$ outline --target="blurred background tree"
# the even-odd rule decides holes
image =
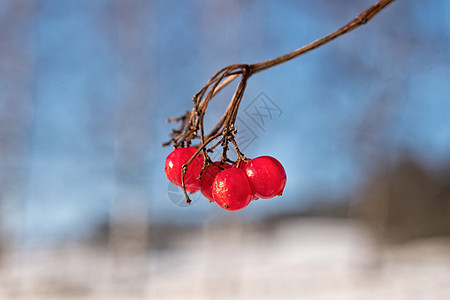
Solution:
[[[0,254],[3,248],[16,247],[20,239],[21,231],[23,230],[21,221],[23,217],[24,199],[27,195],[27,165],[29,161],[30,147],[29,140],[33,125],[34,105],[34,96],[33,91],[36,57],[31,39],[31,34],[35,19],[35,2],[31,0],[10,1],[3,5],[2,14],[0,22],[0,152]]]

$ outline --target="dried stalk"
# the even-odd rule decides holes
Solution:
[[[187,203],[191,203],[185,188],[184,177],[188,167],[195,157],[203,151],[205,159],[205,166],[211,161],[207,153],[221,144],[223,148],[222,162],[227,161],[228,143],[232,143],[238,156],[237,164],[246,159],[240,150],[234,138],[236,133],[235,124],[238,110],[245,91],[247,81],[253,75],[296,58],[333,40],[355,29],[371,20],[375,15],[396,0],[380,0],[371,7],[360,14],[350,22],[339,29],[323,37],[284,55],[262,62],[254,64],[234,64],[224,67],[211,77],[203,88],[196,94],[193,97],[194,106],[192,110],[177,118],[168,119],[168,122],[181,122],[180,126],[177,130],[172,130],[172,139],[162,145],[166,146],[173,144],[174,148],[189,146],[193,139],[200,138],[200,144],[197,146],[198,150],[182,168],[182,185]],[[240,76],[241,78],[232,99],[224,114],[213,129],[206,136],[203,121],[210,100],[225,87]],[[207,149],[208,144],[221,137],[214,146]],[[200,130],[200,137],[197,135]]]

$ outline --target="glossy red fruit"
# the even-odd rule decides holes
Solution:
[[[192,194],[197,192],[201,189],[195,186],[186,186],[186,191]]]
[[[246,166],[248,162],[244,161],[241,161],[239,165],[239,168],[245,170],[245,166]],[[252,200],[257,200],[260,198],[254,194],[252,196]],[[237,167],[237,163],[235,163],[231,166],[233,167]]]
[[[180,148],[176,149],[169,154],[166,159],[165,166],[165,172],[168,179],[177,186],[182,187],[182,166],[187,163],[192,156],[197,150],[196,148],[192,147],[188,147],[184,148]],[[199,177],[201,170],[203,166],[203,156],[197,156],[188,167],[184,178],[186,190],[192,193],[198,191],[200,187],[200,182],[197,178]]]
[[[266,199],[282,195],[287,180],[285,170],[279,161],[272,157],[268,156],[263,156],[252,159],[248,162],[244,169],[253,192],[256,197]]]
[[[213,198],[218,205],[225,209],[233,211],[242,209],[248,205],[252,199],[252,191],[244,171],[239,168],[230,168],[224,170],[217,174],[213,182],[212,192]]]
[[[214,179],[218,173],[225,169],[227,169],[231,167],[231,165],[227,163],[222,163],[221,161],[217,161],[212,163],[207,167],[204,170],[201,178],[200,185],[201,192],[210,202],[214,202],[214,200],[212,194],[212,186]]]

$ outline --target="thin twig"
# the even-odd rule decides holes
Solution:
[[[250,65],[251,70],[252,68],[252,73],[256,73],[278,65],[293,59],[297,57],[321,46],[353,30],[366,23],[372,19],[375,15],[388,5],[396,0],[381,0],[376,3],[371,7],[357,16],[357,17],[347,24],[339,29],[321,38],[284,55],[263,62]]]
[[[238,156],[237,165],[246,158],[240,150],[234,138],[236,131],[235,124],[238,111],[246,86],[248,79],[253,75],[291,60],[300,56],[327,43],[355,29],[371,20],[375,15],[396,0],[380,0],[371,7],[360,14],[350,22],[339,29],[323,37],[284,55],[262,62],[250,65],[240,64],[232,64],[221,69],[212,76],[201,90],[193,96],[194,105],[193,110],[186,112],[182,117],[169,119],[169,121],[182,121],[178,130],[172,130],[172,139],[168,142],[163,144],[163,146],[173,144],[175,148],[182,147],[185,145],[190,145],[192,139],[200,138],[200,144],[196,146],[198,149],[186,164],[182,167],[182,186],[188,204],[191,203],[185,188],[184,177],[190,164],[198,154],[202,151],[205,158],[204,164],[202,171],[211,160],[207,153],[210,152],[220,144],[223,146],[222,162],[229,161],[227,157],[228,143],[232,143]],[[239,76],[241,79],[231,100],[224,114],[213,129],[205,136],[203,120],[210,100]],[[207,148],[208,145],[221,136],[223,137],[212,147]],[[197,134],[200,129],[200,136]]]

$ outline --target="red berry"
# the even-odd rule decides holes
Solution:
[[[233,211],[242,209],[248,205],[252,199],[252,191],[249,183],[243,170],[239,168],[230,168],[224,170],[217,174],[213,182],[212,192],[213,198],[218,205],[225,209]]]
[[[165,166],[165,172],[168,179],[173,183],[182,188],[182,166],[187,163],[192,156],[197,150],[196,148],[192,147],[188,147],[186,148],[179,148],[170,153],[166,159]],[[203,157],[196,156],[188,167],[184,178],[186,190],[192,193],[197,191],[200,187],[200,182],[197,178],[199,177],[201,170],[203,166]]]
[[[186,191],[192,194],[197,192],[198,190],[199,192],[199,188],[194,186],[186,186]]]
[[[214,179],[218,173],[222,171],[223,169],[227,169],[231,167],[231,165],[227,163],[223,163],[220,161],[219,161],[211,163],[208,167],[207,166],[203,172],[201,179],[200,186],[202,194],[211,202],[215,202],[214,201],[212,194],[212,186]]]
[[[252,159],[248,162],[244,169],[253,192],[257,197],[266,199],[282,195],[287,180],[285,171],[280,162],[274,158],[269,156],[263,156]]]
[[[246,161],[244,161],[242,160],[239,165],[239,168],[245,170],[245,166],[249,163]],[[260,198],[254,194],[252,196],[252,200],[257,200]],[[233,164],[232,167],[237,167],[237,162]]]

